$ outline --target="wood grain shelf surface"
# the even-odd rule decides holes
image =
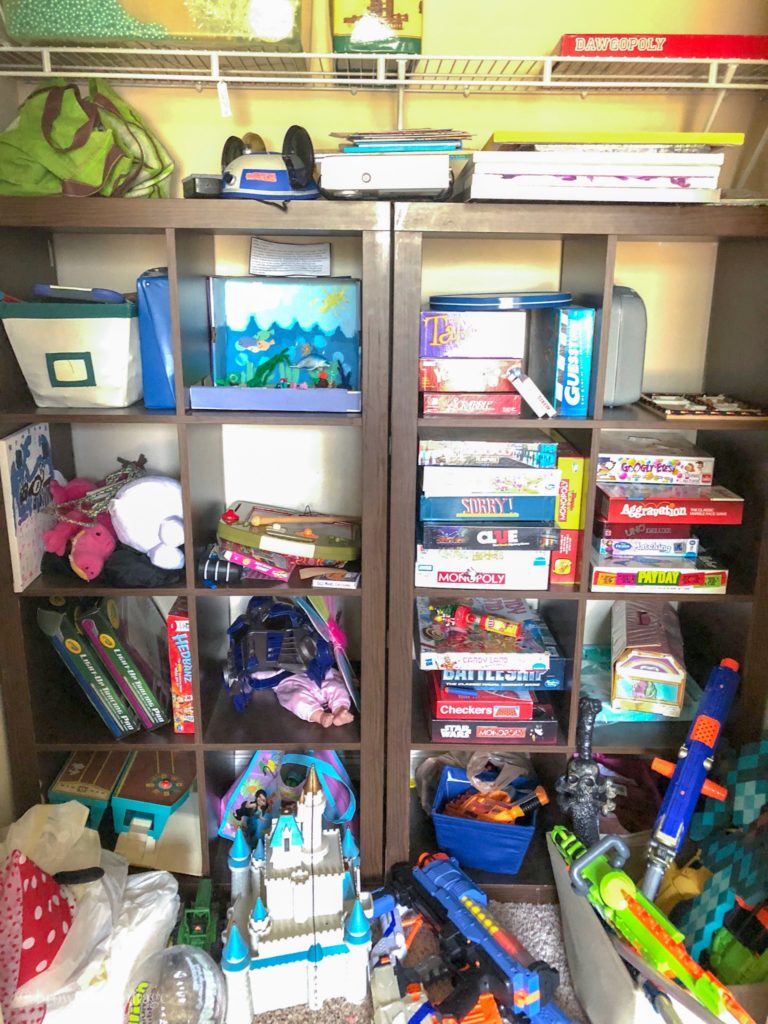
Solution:
[[[192,425],[203,424],[270,426],[298,426],[311,428],[318,426],[362,427],[362,414],[348,413],[298,413],[262,412],[257,410],[240,412],[230,412],[222,410],[187,410],[184,415],[184,422]]]
[[[0,225],[9,227],[44,228],[59,231],[95,230],[134,233],[162,233],[168,228],[227,233],[250,234],[257,232],[269,234],[358,234],[364,231],[388,231],[390,227],[390,204],[383,202],[337,202],[322,200],[289,204],[287,211],[249,200],[127,199],[109,199],[45,197],[40,198],[4,197],[0,200]]]
[[[146,409],[141,403],[119,408],[104,407],[84,408],[39,407],[31,403],[17,402],[5,407],[0,412],[0,422],[6,423],[17,422],[42,422],[102,425],[111,424],[174,424],[176,417],[175,410],[156,410]]]

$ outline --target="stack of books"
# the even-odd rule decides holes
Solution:
[[[238,501],[233,503],[221,516],[217,525],[216,557],[242,568],[241,579],[258,579],[286,583],[295,570],[300,580],[310,579],[319,585],[333,585],[335,577],[360,555],[359,523],[356,519],[338,515],[322,514]]]
[[[38,624],[80,687],[81,691],[115,738],[119,739],[137,732],[142,727],[151,731],[171,721],[171,698],[165,622],[162,614],[150,597],[136,597],[116,599],[101,598],[83,601],[52,599],[50,606],[37,609]]]
[[[453,197],[460,200],[517,200],[650,203],[711,203],[720,200],[720,177],[725,147],[743,145],[744,137],[742,133],[601,131],[525,130],[495,132],[480,152],[473,153],[457,179]]]
[[[415,582],[417,586],[439,588],[547,590],[549,582],[551,554],[559,548],[559,530],[554,522],[561,477],[557,464],[557,442],[541,431],[507,431],[505,441],[420,440],[418,460],[421,467],[420,532],[416,553]]]
[[[602,435],[597,471],[596,515],[591,570],[591,590],[596,591],[677,593],[726,593],[729,570],[717,559],[702,550],[690,527],[697,525],[738,525],[742,522],[744,499],[723,487],[713,485],[714,459],[681,436],[673,435],[661,438],[606,431]]]
[[[558,741],[559,728],[552,704],[546,698],[546,692],[561,690],[566,687],[566,660],[546,623],[521,600],[497,599],[474,599],[471,609],[478,614],[490,614],[520,623],[521,635],[515,638],[485,631],[474,626],[462,630],[438,620],[428,598],[417,599],[419,667],[425,671],[425,709],[432,742],[453,742],[550,744]]]

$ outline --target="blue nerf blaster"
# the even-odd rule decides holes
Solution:
[[[724,801],[727,795],[726,790],[707,779],[716,746],[739,685],[739,663],[731,659],[724,659],[710,673],[700,703],[686,739],[680,750],[676,766],[656,757],[652,763],[652,769],[671,779],[653,829],[649,844],[646,870],[641,887],[642,894],[650,900],[655,899],[666,871],[684,841],[700,794]]]

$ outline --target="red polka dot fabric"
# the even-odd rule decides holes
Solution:
[[[6,1024],[38,1024],[45,1018],[45,1006],[12,1010],[10,1005],[16,989],[45,970],[54,959],[71,925],[73,912],[58,883],[18,850],[14,850],[8,857],[0,879],[0,1003]]]

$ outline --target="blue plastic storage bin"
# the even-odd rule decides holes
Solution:
[[[441,813],[444,803],[473,788],[462,768],[444,765],[432,804],[432,817],[440,849],[456,858],[462,867],[512,875],[519,871],[535,831],[536,815],[535,811],[516,824],[503,824],[465,819]],[[514,784],[518,794],[532,791],[536,784],[532,780],[521,777]]]
[[[137,281],[138,318],[145,407],[153,409],[175,409],[175,392],[168,277],[166,267],[144,272]]]

